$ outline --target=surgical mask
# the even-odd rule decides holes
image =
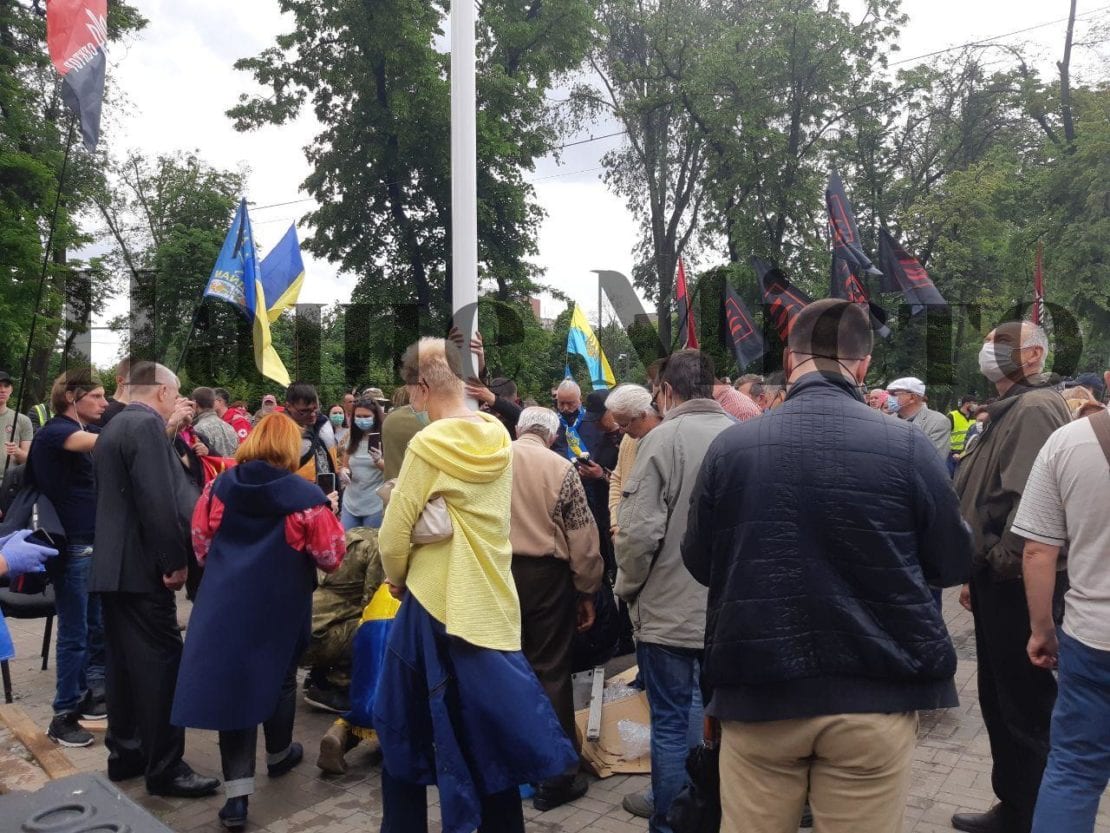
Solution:
[[[1016,369],[1013,363],[1013,348],[997,345],[993,343],[984,343],[979,354],[979,369],[983,376],[993,383],[996,383],[1007,377],[1007,372],[1012,372]]]
[[[889,414],[897,414],[901,408],[901,402],[894,396],[892,395],[888,397],[886,404],[886,408]]]
[[[356,417],[354,420],[354,424],[362,431],[367,431],[373,428],[375,423],[374,417]]]
[[[337,427],[341,426],[344,420],[344,416],[341,412],[340,414],[330,414],[329,417],[330,421],[333,425]]]
[[[430,418],[427,410],[418,411],[414,410],[415,416],[418,422],[422,427],[430,424]]]

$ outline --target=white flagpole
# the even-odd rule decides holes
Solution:
[[[451,164],[452,190],[452,304],[454,323],[463,334],[468,346],[477,326],[477,274],[476,133],[475,27],[476,23],[475,0],[454,0],[451,5],[450,19],[451,33]],[[467,347],[462,353],[464,379],[477,375],[473,357]]]

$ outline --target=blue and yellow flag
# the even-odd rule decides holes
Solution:
[[[246,317],[253,322],[253,341],[256,366],[262,375],[282,385],[290,384],[290,377],[272,344],[264,291],[261,280],[261,272],[245,199],[243,199],[226,238],[203,295],[220,299],[237,306]]]
[[[615,377],[595,335],[584,313],[576,303],[571,319],[566,353],[581,355],[586,363],[594,389],[605,389],[616,385]]]
[[[279,243],[261,260],[261,281],[264,292],[266,310],[271,324],[279,318],[283,311],[295,305],[304,282],[305,270],[295,226],[291,226]]]

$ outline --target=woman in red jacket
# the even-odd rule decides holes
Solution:
[[[345,552],[344,532],[322,490],[294,474],[300,459],[301,429],[283,413],[264,417],[236,452],[237,465],[208,484],[196,506],[191,527],[197,560],[205,567],[205,582],[192,611],[179,673],[172,718],[175,725],[218,730],[227,802],[218,815],[225,828],[238,829],[246,824],[248,796],[253,793],[257,726],[263,724],[269,776],[274,778],[291,770],[303,757],[302,745],[292,742],[297,662],[309,640],[312,596],[317,568],[330,573],[338,568]]]

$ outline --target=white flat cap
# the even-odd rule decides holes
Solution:
[[[924,382],[917,378],[913,377],[904,377],[893,381],[889,383],[886,389],[888,392],[903,391],[920,396],[924,396],[926,391]]]

